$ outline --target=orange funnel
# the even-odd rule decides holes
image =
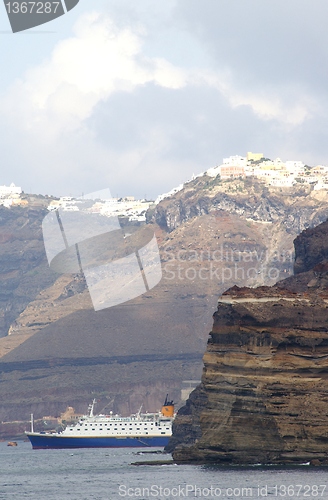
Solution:
[[[168,395],[167,395],[163,406],[162,407],[161,412],[163,416],[168,417],[173,417],[174,415],[174,405],[173,401],[169,401],[168,399]]]

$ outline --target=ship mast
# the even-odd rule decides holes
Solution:
[[[94,411],[94,407],[96,403],[96,399],[93,399],[92,403],[90,404],[88,408],[89,412],[89,417],[93,417],[94,416],[93,409]]]
[[[137,416],[136,414],[138,421],[140,418],[141,410],[143,405],[141,405],[137,413]]]

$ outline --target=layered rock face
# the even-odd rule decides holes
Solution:
[[[241,464],[253,463],[294,464],[309,462],[316,464],[328,464],[328,287],[327,241],[328,221],[315,228],[304,232],[295,240],[296,274],[272,287],[261,287],[254,289],[233,287],[222,295],[219,302],[206,352],[203,358],[204,367],[201,385],[193,396],[193,412],[183,408],[176,419],[171,449],[174,446],[173,458],[180,463],[187,462]],[[181,429],[187,432],[181,440]],[[197,435],[197,422],[201,427]]]

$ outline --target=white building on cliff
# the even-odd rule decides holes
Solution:
[[[20,197],[22,191],[21,187],[17,187],[14,183],[11,183],[10,186],[4,186],[6,185],[0,186],[0,198],[7,198]]]

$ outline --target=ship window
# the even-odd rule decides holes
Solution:
[[[161,434],[165,434],[165,432],[161,432]]]
[[[148,434],[148,432],[145,432],[145,434]]]
[[[140,430],[140,428],[135,429],[138,430]]]
[[[92,428],[92,430],[95,430],[95,428]]]
[[[82,429],[78,428],[77,431],[80,431]]]

